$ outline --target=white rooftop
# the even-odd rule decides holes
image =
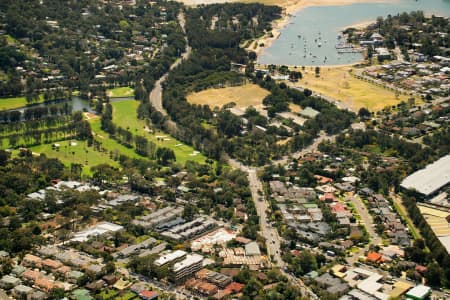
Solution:
[[[446,248],[448,254],[449,253],[450,255],[450,235],[446,236],[442,236],[438,237],[438,238],[444,247]]]
[[[408,189],[413,189],[422,194],[427,196],[435,192],[450,182],[450,155],[446,155],[440,159],[420,170],[412,174],[403,180],[401,184],[402,187]]]
[[[424,298],[430,293],[431,289],[430,287],[422,285],[418,285],[407,292],[407,295],[417,298]]]
[[[257,242],[253,241],[245,245],[245,251],[246,255],[250,256],[261,255],[261,253],[258,245]]]
[[[114,232],[119,231],[123,229],[123,226],[115,224],[108,222],[103,222],[96,224],[96,225],[85,230],[79,232],[75,234],[71,241],[83,242],[87,241],[90,237],[101,235],[110,232]]]
[[[365,280],[364,280],[357,284],[358,289],[359,289],[371,295],[375,295],[375,293],[379,291],[383,286],[383,285],[377,282],[382,276],[380,274],[380,278],[371,276]]]
[[[183,269],[193,265],[199,263],[203,261],[203,256],[196,254],[188,254],[185,259],[175,264],[174,263],[173,270],[175,272],[177,272]]]
[[[182,257],[186,255],[187,253],[184,251],[180,250],[176,250],[176,251],[163,255],[156,260],[155,260],[154,264],[159,267],[159,266],[163,266],[165,264],[174,260]]]

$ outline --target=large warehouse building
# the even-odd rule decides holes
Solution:
[[[440,159],[420,170],[412,174],[404,179],[401,184],[401,187],[407,189],[416,191],[428,198],[434,195],[440,190],[447,185],[450,181],[450,155],[446,155]]]

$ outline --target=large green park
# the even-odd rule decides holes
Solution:
[[[44,154],[49,157],[58,159],[68,166],[73,163],[83,165],[83,175],[91,175],[90,167],[100,164],[108,164],[115,167],[119,167],[118,159],[122,155],[130,158],[143,159],[148,160],[149,158],[136,153],[134,148],[125,146],[117,141],[106,132],[101,129],[101,122],[100,117],[89,113],[84,113],[85,117],[90,123],[94,141],[93,145],[88,145],[87,141],[76,140],[72,135],[61,132],[56,132],[51,140],[43,140],[37,144],[26,140],[19,137],[24,133],[23,129],[8,131],[8,135],[14,135],[18,136],[15,145],[11,145],[10,139],[7,137],[2,138],[1,148],[7,148],[28,147],[35,155]],[[112,105],[113,109],[113,121],[116,126],[121,127],[131,132],[133,135],[145,137],[148,141],[152,142],[158,147],[163,147],[168,148],[174,151],[177,162],[184,164],[188,161],[204,162],[206,157],[191,147],[183,143],[166,133],[153,127],[145,121],[137,118],[137,109],[140,102],[130,99],[125,100],[113,101]],[[121,95],[128,94],[131,88],[121,88],[115,89],[116,95]],[[22,99],[16,98],[14,99],[10,98],[11,108],[15,105],[21,105]],[[47,129],[41,126],[39,130],[52,129],[58,129],[49,125]]]
[[[197,162],[205,162],[206,157],[189,146],[181,142],[164,132],[157,129],[149,128],[144,120],[139,120],[136,116],[136,112],[139,105],[139,101],[129,100],[122,101],[119,101],[112,103],[113,109],[113,123],[132,132],[133,134],[143,136],[160,147],[164,147],[172,149],[175,154],[177,162],[184,163],[189,160]],[[97,129],[94,129],[95,125],[92,126],[94,131]]]

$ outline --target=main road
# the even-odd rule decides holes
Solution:
[[[267,201],[262,197],[263,186],[257,174],[257,169],[253,167],[247,166],[233,159],[229,159],[229,164],[233,167],[240,169],[248,174],[250,188],[255,205],[260,224],[260,230],[261,234],[266,240],[266,246],[269,258],[272,265],[278,267],[284,275],[288,277],[294,284],[300,288],[302,295],[306,296],[310,299],[319,299],[302,281],[291,274],[285,272],[286,265],[281,256],[281,244],[280,237],[277,230],[270,225],[267,213],[269,207]],[[161,77],[156,83],[149,95],[149,100],[153,108],[162,114],[166,119],[166,127],[172,132],[177,131],[177,124],[170,119],[167,112],[163,107],[162,96],[163,89],[162,85],[167,78],[170,72],[191,55],[192,50],[188,43],[186,36],[186,47],[185,51],[179,59],[172,64],[168,72]],[[297,157],[306,152],[313,151],[321,141],[334,138],[321,134],[312,145],[304,150],[293,155]],[[185,16],[181,12],[178,17],[181,28],[185,33]],[[281,163],[289,159],[287,157],[277,162]]]
[[[149,100],[152,106],[155,110],[159,112],[165,117],[166,117],[166,121],[165,125],[171,133],[176,132],[177,128],[177,124],[170,119],[167,112],[163,107],[162,98],[163,87],[162,86],[163,82],[167,79],[170,72],[172,70],[182,63],[184,60],[188,59],[192,52],[192,48],[189,46],[188,41],[186,34],[185,35],[186,47],[184,53],[172,64],[167,72],[156,82],[154,87],[149,95]],[[184,33],[185,33],[185,18],[184,13],[180,13],[178,16],[179,23]]]

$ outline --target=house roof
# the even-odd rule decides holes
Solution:
[[[157,293],[153,291],[148,290],[144,290],[139,293],[139,296],[145,299],[153,299],[157,297],[158,297],[158,293]]]
[[[22,275],[24,278],[35,281],[38,278],[43,275],[40,272],[28,269]]]
[[[306,107],[306,108],[299,112],[299,114],[305,117],[311,118],[315,118],[320,112],[310,107]]]
[[[431,288],[427,286],[421,285],[419,285],[408,291],[409,292],[405,295],[412,297],[416,299],[423,299],[431,292]]]
[[[382,256],[380,253],[374,252],[369,252],[367,256],[367,260],[375,262],[379,262],[377,261],[381,260]]]
[[[237,293],[241,292],[244,286],[245,285],[235,282],[234,282],[230,284],[224,289],[231,292],[232,293]]]
[[[62,266],[62,263],[58,261],[50,259],[46,259],[42,261],[42,264],[45,266],[49,267],[53,269],[56,269]]]

